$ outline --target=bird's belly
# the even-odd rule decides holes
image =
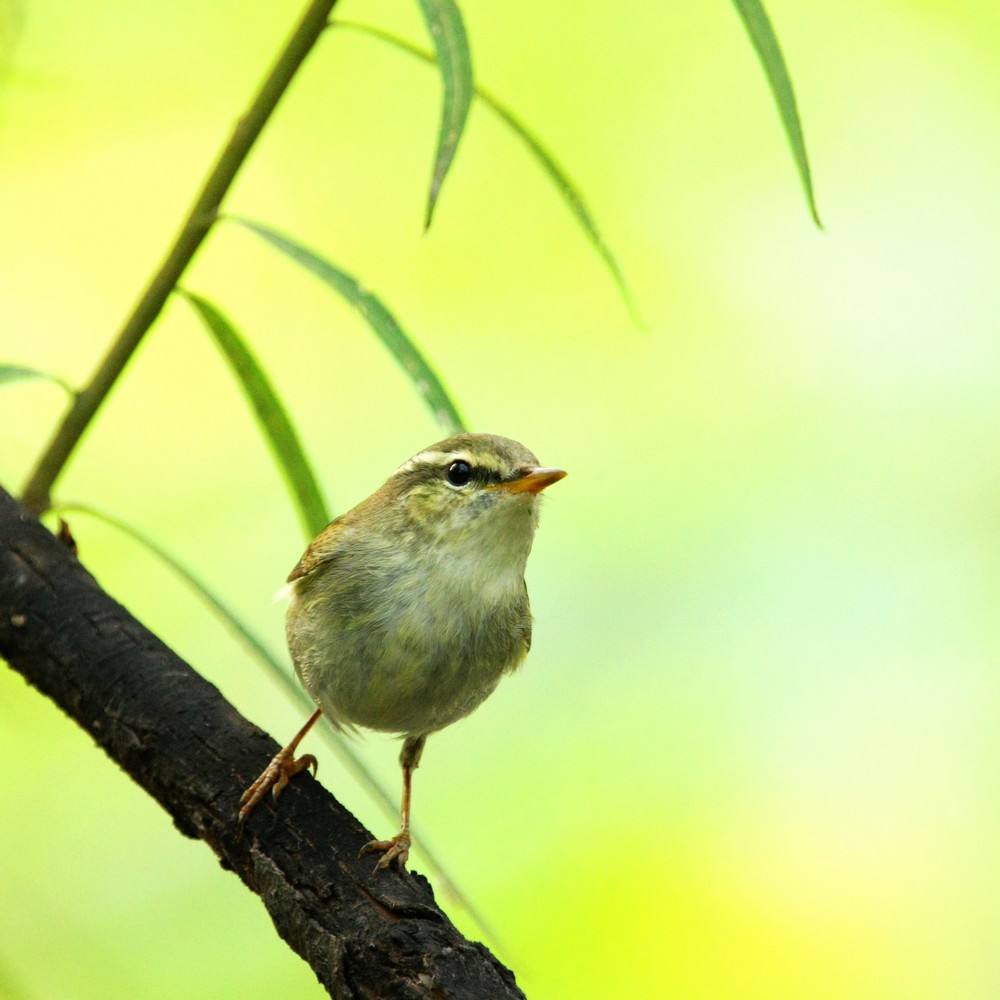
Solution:
[[[526,599],[518,595],[511,600],[490,602],[479,607],[438,601],[442,612],[429,619],[426,607],[403,607],[385,621],[367,615],[331,616],[327,607],[317,614],[300,605],[294,627],[290,613],[288,636],[297,671],[306,689],[329,717],[337,723],[402,734],[435,732],[470,713],[494,690],[503,674],[516,668],[526,655],[530,621]]]

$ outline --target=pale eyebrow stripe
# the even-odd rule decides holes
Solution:
[[[466,452],[446,452],[430,450],[415,455],[396,470],[397,474],[412,470],[418,465],[443,464],[445,460],[464,460],[472,464],[471,455]]]
[[[470,451],[464,449],[452,451],[428,450],[415,455],[396,470],[395,475],[411,471],[419,465],[433,465],[442,466],[453,461],[465,461],[475,468],[484,469],[501,476],[503,472],[502,463],[497,462],[488,456],[475,457]]]

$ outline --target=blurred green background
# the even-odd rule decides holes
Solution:
[[[812,227],[764,77],[730,3],[625,4],[464,2],[478,78],[517,110],[571,170],[631,280],[648,329],[636,330],[597,258],[526,151],[483,107],[476,107],[430,233],[420,231],[438,116],[439,81],[428,67],[365,36],[333,32],[309,60],[226,204],[316,246],[382,296],[435,364],[474,428],[513,436],[572,475],[549,495],[528,573],[537,626],[529,663],[471,718],[431,739],[415,784],[415,822],[498,931],[500,952],[533,1000],[618,997],[991,998],[1000,995],[1000,679],[1000,400],[1000,20],[994,2],[854,0],[835,5],[767,4],[797,89],[825,232]],[[5,0],[0,22],[0,358],[86,380],[167,244],[205,170],[298,12],[300,3]],[[40,696],[8,669],[0,677],[0,995],[7,998],[319,997],[313,974],[275,935],[263,907]],[[212,584],[281,651],[283,609],[270,599],[303,549],[297,521],[238,390],[187,305],[173,300],[78,451],[57,496],[97,503],[144,528]],[[241,327],[287,400],[336,510],[367,496],[400,461],[441,435],[400,371],[349,308],[245,231],[220,225],[184,283],[218,302]],[[109,529],[80,515],[72,520],[83,560],[109,590],[224,691],[243,713],[285,741],[303,717],[165,568]],[[0,483],[18,489],[64,407],[58,388],[24,383],[0,391]],[[426,41],[415,3],[344,0],[339,12]],[[318,739],[321,779],[379,834],[393,828]],[[375,735],[361,749],[396,794],[398,744]]]

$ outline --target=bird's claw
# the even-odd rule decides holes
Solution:
[[[373,875],[377,875],[380,870],[387,870],[393,862],[401,871],[405,871],[411,842],[409,830],[402,830],[390,840],[373,840],[364,845],[359,852],[359,857],[369,853],[384,852],[373,871]]]
[[[310,753],[294,759],[290,748],[284,748],[275,755],[262,773],[244,792],[239,802],[238,821],[241,829],[249,815],[264,797],[270,788],[276,800],[288,783],[290,778],[303,769],[312,768],[314,776],[318,767],[317,759]]]

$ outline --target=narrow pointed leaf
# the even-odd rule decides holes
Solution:
[[[491,109],[529,149],[556,187],[589,240],[608,268],[636,325],[643,325],[624,275],[616,259],[601,234],[577,187],[543,144],[511,110],[483,86],[475,85],[473,94]],[[436,60],[434,54],[396,35],[378,28],[355,22],[336,20],[333,26],[350,28],[386,42],[432,65]]]
[[[345,299],[366,321],[408,375],[438,421],[450,435],[464,429],[464,424],[455,405],[435,372],[393,316],[377,297],[368,291],[352,276],[336,267],[320,255],[273,229],[246,219],[230,216],[229,218],[252,231],[320,279]]]
[[[529,148],[556,186],[592,244],[604,262],[617,286],[634,323],[640,327],[644,325],[620,266],[599,231],[578,190],[545,147],[537,140],[506,106],[502,104],[484,89],[479,89],[478,95],[511,129]]]
[[[285,408],[262,368],[230,321],[213,305],[202,297],[179,288],[178,293],[189,302],[202,321],[231,367],[253,410],[266,440],[283,475],[296,505],[307,539],[311,539],[324,528],[330,519],[318,482]]]
[[[418,0],[435,49],[442,78],[443,89],[441,123],[425,217],[425,230],[429,227],[442,184],[453,160],[467,121],[473,90],[473,76],[468,41],[461,13],[454,0]]]
[[[59,503],[52,506],[52,512],[58,514],[81,513],[107,524],[129,537],[165,564],[196,594],[247,649],[259,661],[278,674],[285,675],[285,671],[263,643],[237,617],[223,601],[219,598],[188,569],[148,535],[126,522],[98,508],[82,503]]]
[[[70,396],[76,395],[74,389],[64,380],[53,374],[29,367],[13,365],[0,365],[0,386],[18,381],[31,380],[40,380],[47,381],[60,386]]]
[[[767,14],[760,0],[732,0],[744,24],[768,79],[800,178],[810,212],[817,226],[822,228],[817,209],[801,123],[790,77],[776,36]]]

